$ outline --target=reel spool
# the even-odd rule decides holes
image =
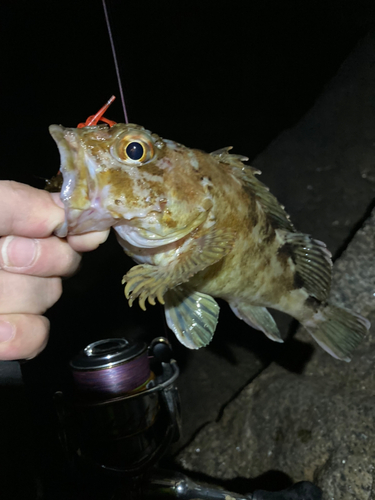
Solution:
[[[89,345],[71,360],[70,364],[72,373],[78,390],[83,394],[96,398],[101,396],[105,397],[118,396],[127,393],[138,392],[144,389],[154,377],[151,373],[146,345],[142,343],[136,343],[130,344],[125,338],[117,338],[97,341]]]
[[[180,418],[179,397],[174,384],[179,372],[176,362],[171,357],[172,353],[168,341],[162,337],[154,340],[148,348],[142,342],[130,342],[123,338],[114,338],[97,341],[89,345],[73,358],[70,365],[75,385],[75,394],[69,398],[69,411],[60,411],[60,418],[63,422],[65,443],[70,442],[70,454],[80,458],[87,465],[131,476],[142,473],[159,459],[173,440],[177,440],[179,436]],[[62,414],[70,414],[70,419],[61,418]]]

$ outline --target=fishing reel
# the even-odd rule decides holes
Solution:
[[[179,371],[176,361],[172,357],[171,345],[164,337],[153,339],[148,349],[143,342],[130,342],[123,338],[104,339],[90,344],[71,360],[70,366],[75,388],[69,396],[58,391],[55,396],[56,406],[60,421],[60,439],[70,463],[92,472],[90,481],[85,481],[85,485],[92,483],[92,475],[110,478],[100,493],[94,484],[98,499],[104,497],[119,500],[133,500],[165,498],[169,496],[182,500],[200,499],[211,500],[297,500],[321,500],[321,490],[308,482],[302,482],[280,492],[256,491],[250,494],[242,495],[224,490],[216,486],[197,483],[180,473],[158,469],[154,466],[173,442],[177,441],[180,435],[180,408],[179,397],[175,384]],[[118,481],[111,494],[108,489],[113,486],[114,478]],[[89,498],[94,499],[93,494],[89,492]]]
[[[161,457],[172,442],[178,440],[180,433],[180,410],[179,397],[174,383],[180,373],[177,364],[172,358],[172,352],[168,341],[163,338],[156,338],[148,348],[141,342],[130,342],[123,338],[112,338],[91,343],[70,361],[70,366],[75,384],[73,394],[67,396],[57,392],[55,398],[61,426],[60,439],[67,454],[71,461],[78,461],[91,468],[119,474],[123,477],[138,476],[146,471]]]

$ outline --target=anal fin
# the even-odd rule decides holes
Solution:
[[[232,310],[237,317],[252,327],[263,332],[267,337],[274,341],[282,343],[283,341],[278,328],[273,317],[265,307],[258,306],[254,306],[244,303],[236,304],[229,304]]]
[[[165,314],[167,323],[169,327],[175,334],[178,339],[182,344],[191,349],[198,349],[209,344],[212,339],[217,325],[220,308],[216,301],[209,295],[194,291],[187,286],[182,285],[168,291],[164,296],[165,302]]]

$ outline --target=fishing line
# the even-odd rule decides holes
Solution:
[[[102,3],[104,11],[105,18],[109,36],[114,62],[117,78],[122,105],[124,114],[125,122],[127,125],[129,122],[125,102],[120,74],[114,43],[108,13],[107,8],[105,0],[102,0]]]

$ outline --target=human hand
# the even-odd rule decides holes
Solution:
[[[48,340],[49,320],[41,315],[60,298],[62,292],[61,277],[71,276],[78,268],[81,258],[80,252],[92,251],[107,239],[110,230],[70,236],[66,239],[61,239],[53,235],[54,230],[64,221],[64,212],[58,193],[51,193],[12,181],[0,181],[0,360],[28,359],[36,356],[45,346]]]

